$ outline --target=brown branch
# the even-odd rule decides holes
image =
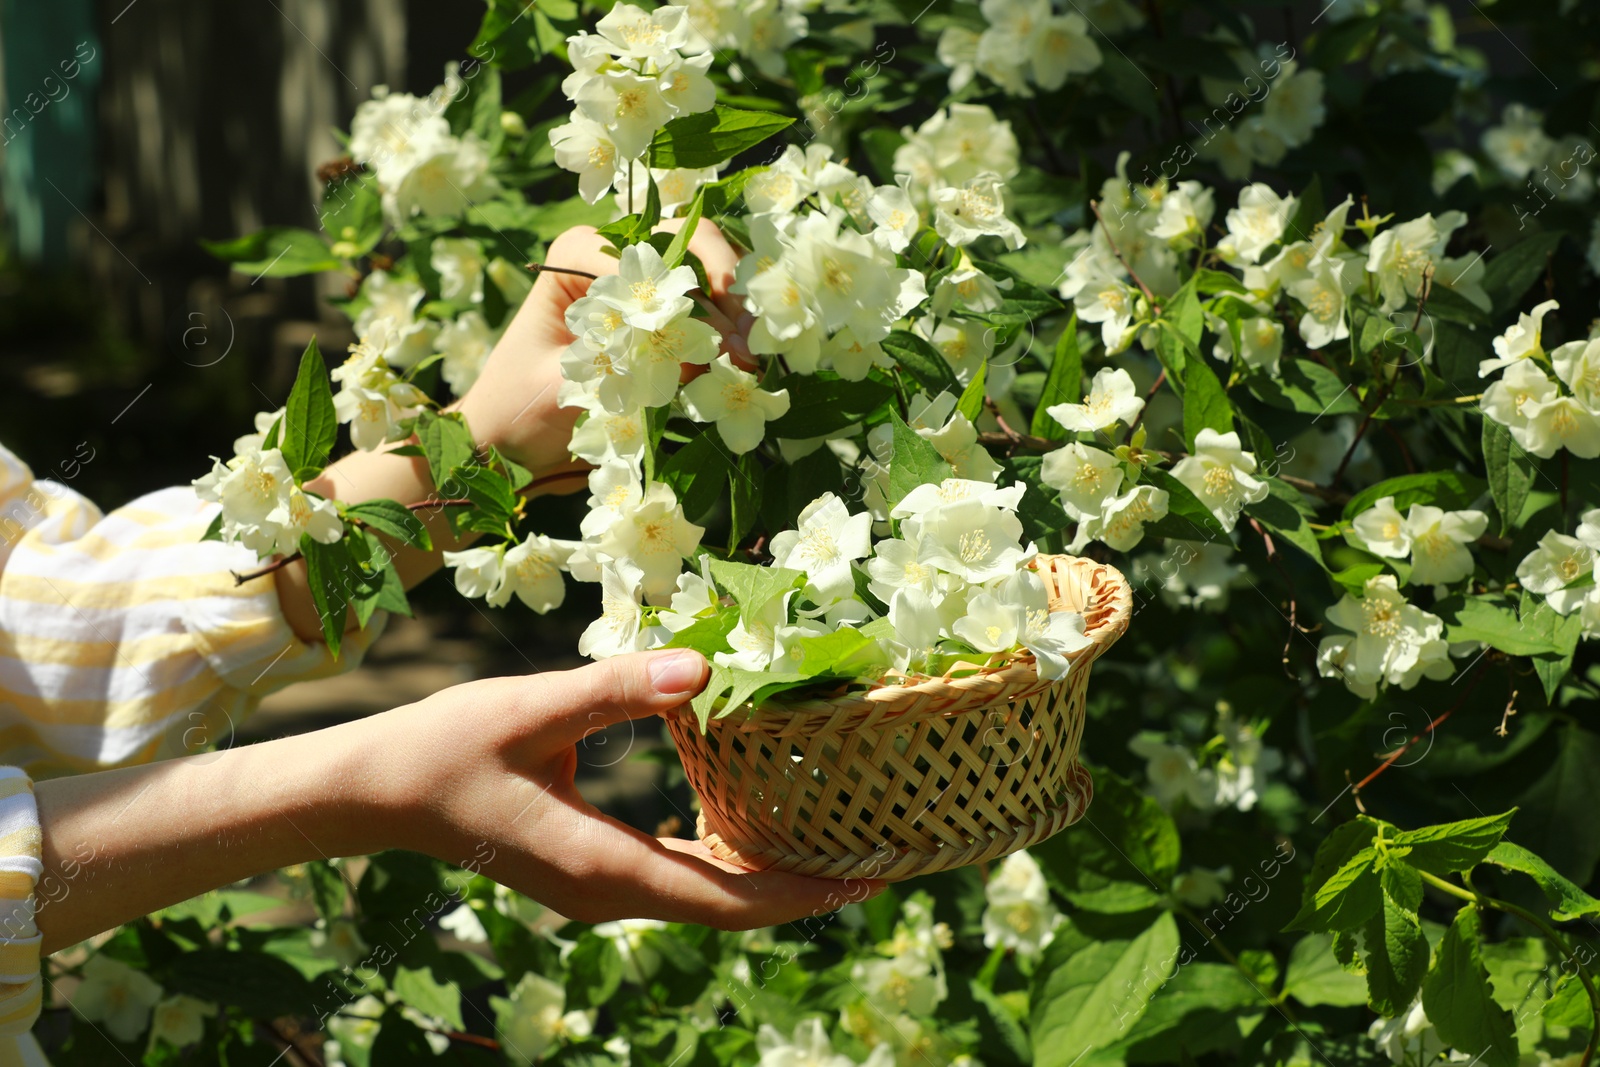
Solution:
[[[1147,299],[1156,315],[1160,315],[1160,307],[1152,292],[1131,266],[1110,236],[1109,230],[1106,226],[1097,201],[1090,200],[1090,207],[1105,234],[1107,243],[1118,260]]]
[[[535,273],[543,272],[563,274],[585,278],[592,280],[596,279],[599,275],[578,269],[560,267],[534,262],[525,263],[525,269]]]
[[[1137,430],[1142,421],[1143,416],[1148,405],[1165,382],[1167,373],[1163,367],[1152,385],[1146,392],[1143,403],[1133,422],[1129,425],[1124,440],[1125,444],[1130,443],[1134,434]]]
[[[1465,704],[1481,679],[1488,665],[1486,661],[1474,674],[1470,680],[1468,686],[1457,702],[1430,722],[1428,726],[1414,735],[1385,759],[1382,763],[1363,779],[1351,787],[1352,796],[1357,798],[1358,806],[1360,792],[1400,758],[1425,736],[1431,733]]]
[[[1399,378],[1398,367],[1394,377],[1381,383],[1377,392],[1377,398],[1371,409],[1367,411],[1357,431],[1330,480],[1336,484],[1340,481],[1365,433]],[[1417,296],[1417,307],[1411,332],[1416,333],[1431,290],[1433,272],[1431,265],[1424,269]]]

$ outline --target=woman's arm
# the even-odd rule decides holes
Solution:
[[[565,308],[588,291],[589,280],[576,274],[542,273],[490,356],[476,384],[457,404],[478,444],[490,444],[534,473],[536,485],[570,470],[575,476],[550,485],[546,491],[571,492],[585,485],[567,449],[578,410],[557,407],[561,354],[574,338],[565,325]],[[324,497],[352,503],[383,497],[412,505],[426,500],[435,493],[425,459],[379,451],[350,453],[305,487]],[[712,223],[702,219],[689,246],[705,267],[710,289],[705,305],[708,321],[724,336],[723,349],[735,359],[748,364],[749,352],[741,331],[742,306],[730,292],[738,255]],[[427,553],[390,543],[398,573],[408,589],[439,569],[442,552],[460,550],[473,538],[454,539],[442,508],[419,510],[435,549]],[[551,264],[598,275],[616,272],[618,260],[603,251],[609,245],[590,227],[574,227],[551,243],[546,257]],[[274,578],[285,617],[296,634],[308,642],[322,640],[321,621],[310,595],[304,564],[297,562],[277,571]],[[683,220],[667,220],[659,229],[675,232]]]
[[[637,653],[566,672],[479,681],[448,689],[407,707],[319,732],[151,765],[39,782],[35,789],[43,837],[43,876],[37,922],[48,954],[108,928],[254,874],[309,860],[406,847],[458,865],[472,859],[479,871],[571,918],[593,922],[625,916],[687,921],[725,928],[760,927],[834,909],[880,890],[881,882],[812,879],[781,873],[752,873],[715,860],[696,841],[656,840],[603,815],[581,797],[574,784],[578,744],[597,729],[676,708],[704,685],[707,665],[696,652]]]

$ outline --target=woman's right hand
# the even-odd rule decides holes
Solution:
[[[651,716],[681,706],[705,685],[707,669],[703,656],[691,651],[659,651],[618,657],[569,671],[468,682],[366,722],[378,731],[388,798],[381,806],[392,813],[392,842],[459,865],[471,859],[478,871],[570,918],[591,922],[622,918],[651,918],[735,929],[762,927],[827,912],[874,895],[884,884],[874,880],[833,880],[745,870],[716,859],[699,842],[653,838],[602,813],[582,797],[574,784],[578,743],[614,723]]]

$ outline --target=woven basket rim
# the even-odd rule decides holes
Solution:
[[[860,717],[880,722],[889,717],[978,712],[997,702],[1024,698],[1054,683],[1039,679],[1032,655],[1023,651],[1007,664],[958,678],[936,677],[909,684],[883,686],[830,698],[817,698],[758,707],[745,717],[713,719],[708,725],[746,729],[782,724],[787,732],[804,720],[827,720],[835,724]],[[1132,587],[1117,568],[1085,558],[1065,555],[1039,555],[1032,564],[1036,569],[1046,565],[1058,576],[1074,575],[1092,594],[1092,599],[1075,607],[1052,595],[1051,611],[1074,610],[1084,614],[1089,645],[1066,656],[1075,668],[1093,661],[1119,639],[1127,629],[1132,613]],[[688,704],[665,714],[691,719],[695,718]]]

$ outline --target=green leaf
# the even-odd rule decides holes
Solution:
[[[1385,480],[1367,488],[1351,498],[1344,508],[1343,518],[1349,520],[1374,506],[1384,496],[1394,496],[1394,506],[1403,513],[1413,504],[1431,504],[1447,510],[1455,510],[1467,507],[1479,497],[1487,486],[1483,481],[1473,476],[1452,471],[1435,471],[1405,475]]]
[[[1034,1067],[1068,1067],[1095,1062],[1094,1050],[1103,1050],[1127,1034],[1149,1006],[1153,996],[1175,968],[1180,947],[1177,926],[1171,914],[1164,912],[1148,928],[1130,940],[1097,940],[1069,926],[1058,931],[1037,971],[1031,996]]]
[[[1365,962],[1370,1006],[1379,1014],[1392,1017],[1403,1013],[1413,1000],[1428,968],[1430,950],[1416,910],[1422,894],[1421,878],[1416,871],[1402,862],[1392,861],[1381,873],[1382,909],[1368,921],[1364,929]]]
[[[1558,647],[1549,633],[1524,626],[1516,611],[1498,593],[1464,597],[1458,595],[1436,602],[1431,611],[1445,623],[1445,637],[1449,642],[1480,641],[1510,655],[1525,656],[1558,651]]]
[[[1569,721],[1557,739],[1556,753],[1548,769],[1515,800],[1522,813],[1518,823],[1518,841],[1578,885],[1588,885],[1600,860],[1600,821],[1593,817],[1600,808],[1600,778],[1594,771],[1600,764],[1600,736]]]
[[[1190,360],[1203,361],[1198,345],[1204,326],[1204,317],[1196,293],[1195,281],[1191,278],[1189,282],[1185,283],[1164,307],[1155,339],[1156,354],[1167,374],[1168,381],[1181,392],[1187,379],[1187,365]]]
[[[1485,861],[1505,869],[1528,875],[1537,883],[1552,905],[1552,918],[1558,922],[1568,922],[1579,918],[1600,916],[1600,901],[1594,898],[1531,851],[1511,842],[1501,841],[1485,856]]]
[[[329,923],[343,915],[348,888],[343,876],[332,864],[325,860],[314,860],[303,865],[310,885],[312,900],[320,916]]]
[[[1439,876],[1470,869],[1482,861],[1502,839],[1516,808],[1499,815],[1477,818],[1400,832],[1391,837],[1391,843],[1395,848],[1407,847],[1411,850],[1405,857],[1406,862],[1417,868]]]
[[[513,517],[517,499],[508,479],[499,473],[488,468],[474,465],[456,467],[452,475],[452,483],[461,486],[465,495],[477,507],[483,510],[497,524],[510,521]]]
[[[1256,519],[1269,531],[1278,535],[1281,541],[1294,545],[1319,567],[1326,569],[1319,542],[1308,524],[1314,515],[1300,491],[1277,478],[1268,478],[1269,496],[1245,507],[1244,514]]]
[[[1482,431],[1482,449],[1491,494],[1501,519],[1500,532],[1502,536],[1518,525],[1532,484],[1534,473],[1533,460],[1513,441],[1508,428],[1485,416]]]
[[[956,410],[975,423],[983,413],[985,396],[985,382],[988,363],[986,359],[971,381],[962,392],[959,398]]]
[[[1074,313],[1056,344],[1053,359],[1033,413],[1030,430],[1032,434],[1052,440],[1065,440],[1069,434],[1047,412],[1048,408],[1063,403],[1077,403],[1081,394],[1082,382],[1082,367],[1077,335],[1077,317]]]
[[[699,651],[709,659],[716,652],[732,652],[727,636],[740,620],[740,613],[737,607],[724,607],[714,614],[697,620],[687,627],[677,632],[663,647],[674,648],[687,648]]]
[[[959,394],[961,387],[957,378],[942,354],[927,341],[907,331],[895,330],[880,342],[884,350],[932,396],[944,391]]]
[[[1441,941],[1434,963],[1422,985],[1422,1005],[1443,1043],[1478,1058],[1488,1067],[1514,1067],[1518,1060],[1514,1023],[1509,1013],[1494,1001],[1480,951],[1480,924],[1476,908],[1470,904],[1459,911]]]
[[[763,496],[763,472],[760,464],[751,452],[739,456],[738,463],[729,469],[730,505],[730,535],[729,542],[730,554],[754,527],[758,518]]]
[[[200,241],[201,245],[214,256],[231,264],[236,272],[257,277],[291,277],[340,269],[341,263],[320,235],[304,229],[289,227],[270,227],[250,235],[223,241]]]
[[[404,1003],[431,1017],[443,1020],[459,1032],[466,1027],[461,1012],[461,993],[455,982],[438,982],[430,971],[399,966],[396,970],[391,983],[391,989]]]
[[[714,665],[707,686],[690,702],[703,730],[714,710],[719,718],[727,716],[747,704],[758,707],[767,699],[782,691],[811,683],[814,676],[799,673],[770,671],[753,671]]]
[[[303,472],[319,470],[325,466],[337,436],[338,421],[326,367],[314,338],[303,353],[296,378],[287,401],[280,447],[287,467],[299,478]]]
[[[450,485],[452,472],[457,467],[472,464],[475,448],[469,429],[460,417],[453,415],[437,415],[424,411],[417,419],[416,431],[430,470],[435,487],[442,495],[449,495],[459,487]]]
[[[803,571],[772,566],[760,566],[713,559],[709,564],[712,577],[720,591],[733,599],[746,619],[752,619],[775,598],[803,585],[806,576]]]
[[[321,225],[332,244],[330,253],[346,259],[354,259],[369,253],[383,236],[384,228],[381,200],[375,178],[370,175],[351,175],[329,183],[324,190],[320,210]]]
[[[1096,769],[1094,809],[1080,822],[1028,850],[1070,903],[1083,910],[1112,914],[1138,911],[1162,904],[1182,856],[1179,835],[1171,816],[1151,797],[1110,771]]]
[[[301,537],[300,550],[306,562],[308,588],[319,616],[325,642],[332,656],[337,659],[346,624],[350,595],[348,581],[355,564],[346,540],[325,544],[315,541],[308,534]]]
[[[1335,828],[1319,847],[1304,889],[1301,908],[1286,929],[1337,931],[1353,929],[1377,911],[1379,882],[1371,864],[1376,854],[1371,844],[1384,824],[1363,816]],[[1332,891],[1327,888],[1337,877],[1338,883]]]
[[[504,70],[517,70],[534,63],[539,57],[532,27],[523,20],[531,5],[530,0],[488,0],[486,10],[478,32],[468,49],[468,55],[484,62],[491,62]]]
[[[612,939],[588,931],[579,937],[567,959],[567,1009],[580,1010],[603,1005],[614,996],[622,980],[624,969],[623,961],[616,944]]]
[[[654,168],[704,168],[716,166],[775,135],[792,124],[795,119],[767,112],[741,110],[718,104],[711,111],[679,117],[668,122],[655,136],[650,147]]]
[[[1003,457],[1000,461],[1002,475],[999,484],[1011,485],[1020,480],[1026,488],[1017,509],[1017,515],[1022,524],[1025,539],[1041,542],[1051,537],[1059,537],[1061,533],[1072,521],[1058,502],[1058,493],[1043,484],[1041,477],[1043,457],[1037,456]]]
[[[1516,307],[1529,287],[1544,273],[1547,261],[1561,243],[1562,235],[1558,230],[1533,234],[1509,249],[1489,259],[1484,270],[1483,287],[1491,298],[1494,317],[1503,317]]]
[[[1280,364],[1280,376],[1276,378],[1265,375],[1253,375],[1249,384],[1249,391],[1263,402],[1274,408],[1318,416],[1360,413],[1361,409],[1357,395],[1330,369],[1310,359],[1284,358]]]
[[[717,506],[733,469],[729,451],[722,442],[714,426],[710,426],[671,455],[658,473],[659,480],[670,487],[679,500],[686,518],[692,522],[699,522]]]
[[[1308,186],[1298,195],[1296,208],[1286,226],[1282,240],[1284,244],[1311,239],[1318,225],[1323,222],[1327,213],[1319,174],[1314,174]]]
[[[812,677],[828,675],[850,678],[866,675],[873,667],[884,665],[882,646],[876,639],[853,627],[845,626],[832,632],[798,639],[793,646],[800,659],[797,673]]]
[[[908,426],[896,411],[892,414],[893,436],[893,450],[890,462],[888,504],[891,509],[913,490],[922,484],[937,484],[953,476],[953,470],[933,445]]]
[[[413,511],[396,501],[384,499],[376,499],[349,505],[345,510],[346,516],[360,521],[374,530],[393,538],[408,546],[429,552],[433,546],[426,527]]]
[[[1296,942],[1290,953],[1283,989],[1285,994],[1308,1006],[1329,1006],[1346,1007],[1364,1004],[1367,1000],[1366,984],[1359,975],[1351,973],[1340,964],[1334,953],[1333,938],[1326,934],[1310,934]]]
[[[854,381],[822,378],[813,374],[790,374],[780,379],[773,388],[788,390],[791,404],[788,413],[766,425],[768,437],[806,439],[834,433],[860,421],[894,398],[893,386],[870,378]]]
[[[673,268],[682,264],[704,209],[705,197],[705,190],[703,186],[696,193],[687,209],[682,226],[674,236],[663,256],[667,268]]]
[[[1196,438],[1200,430],[1209,428],[1220,433],[1227,433],[1233,430],[1232,406],[1220,381],[1203,359],[1188,361],[1184,371],[1183,388],[1183,424],[1186,443],[1190,450],[1194,450]]]
[[[202,536],[201,541],[222,541],[222,535],[223,515],[220,510],[208,526],[205,532]]]

